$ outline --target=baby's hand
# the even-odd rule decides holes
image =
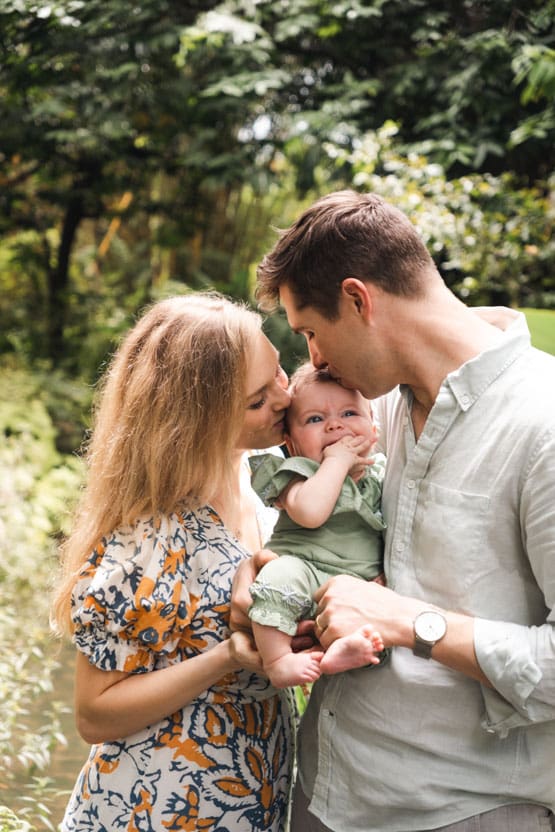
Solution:
[[[364,470],[373,461],[367,455],[373,444],[371,440],[361,436],[345,436],[333,444],[328,446],[324,450],[323,455],[324,459],[332,458],[342,460],[347,468],[347,472],[352,476],[360,476]]]

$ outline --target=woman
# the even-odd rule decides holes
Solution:
[[[59,631],[71,631],[78,650],[76,669],[76,717],[80,734],[94,745],[73,791],[61,828],[63,832],[107,829],[142,830],[203,829],[276,831],[283,828],[289,788],[291,757],[291,713],[287,697],[275,691],[261,674],[260,659],[247,633],[229,631],[230,586],[237,565],[264,542],[263,509],[252,491],[243,451],[275,444],[282,440],[287,379],[274,348],[262,333],[260,318],[253,312],[213,295],[191,295],[164,300],[150,309],[127,336],[106,375],[88,455],[89,473],[73,532],[65,548],[63,577],[55,597],[53,617]]]

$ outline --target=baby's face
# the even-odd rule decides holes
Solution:
[[[306,457],[318,462],[322,462],[324,449],[345,436],[361,436],[376,441],[376,431],[372,418],[369,402],[356,390],[347,389],[333,382],[327,381],[306,384],[294,396],[287,415],[288,430],[286,438],[289,450],[292,454]]]

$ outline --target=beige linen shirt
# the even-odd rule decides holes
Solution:
[[[420,438],[416,443],[410,418],[411,392],[400,388],[375,403],[381,427],[381,450],[388,456],[382,508],[387,525],[385,563],[387,582],[396,592],[475,617],[475,650],[481,668],[491,682],[493,690],[434,661],[415,657],[410,649],[394,647],[389,664],[324,678],[315,685],[300,731],[300,779],[315,814],[336,832],[404,832],[433,829],[508,803],[531,802],[555,808],[555,402],[555,358],[532,348],[524,318],[521,314],[493,347],[446,377]]]

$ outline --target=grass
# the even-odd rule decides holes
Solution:
[[[533,346],[544,351],[555,355],[555,310],[525,308],[521,310],[525,314],[531,334]]]

